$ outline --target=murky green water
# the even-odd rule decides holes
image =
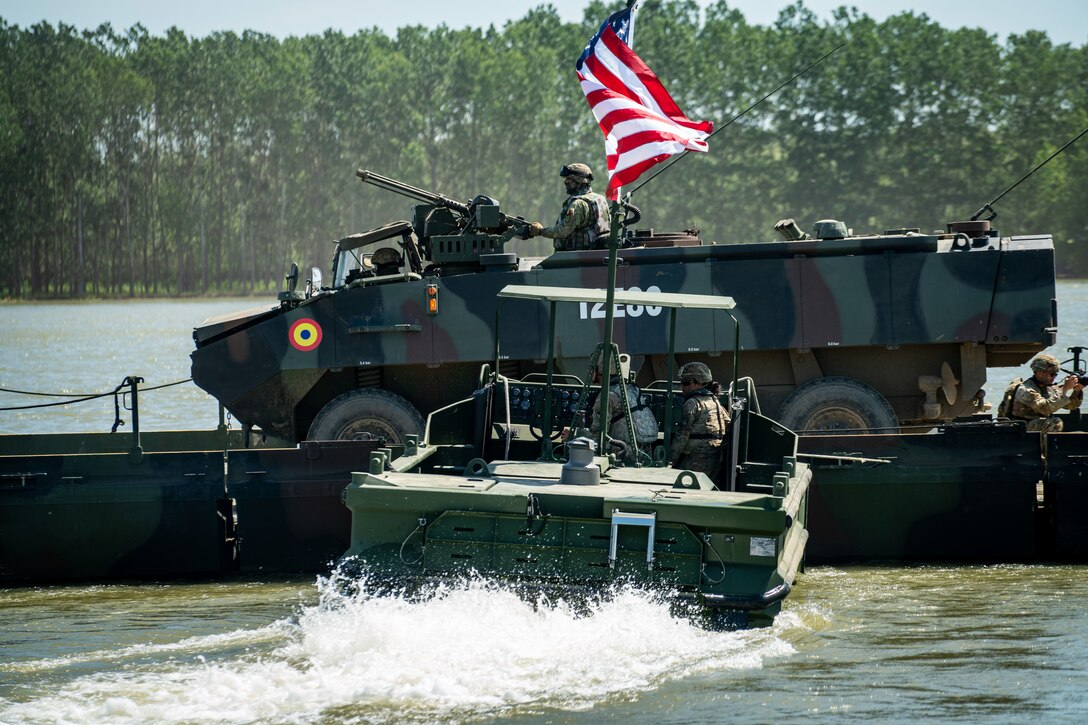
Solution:
[[[604,720],[646,723],[822,721],[1088,722],[1088,566],[1000,566],[996,567],[818,568],[806,572],[773,629],[713,634],[694,628],[645,595],[628,592],[582,616],[561,605],[534,608],[502,590],[475,585],[425,602],[340,597],[311,580],[80,586],[0,590],[0,723],[308,723],[465,722],[594,723]],[[187,378],[192,327],[206,317],[260,304],[252,300],[0,305],[0,323],[9,343],[0,349],[0,387],[46,392],[96,392],[114,388],[126,374],[142,374],[150,386]],[[216,403],[190,384],[145,394],[140,417],[146,430],[215,426]],[[113,398],[91,404],[3,413],[0,432],[107,431],[114,421]],[[1058,286],[1062,333],[1056,351],[1088,341],[1088,284],[1065,281]],[[995,402],[1008,377],[1024,371],[992,370],[987,399]],[[0,392],[0,408],[43,401]]]
[[[62,587],[0,591],[0,721],[128,723],[595,722],[607,720],[643,723],[826,721],[1084,722],[1088,713],[1088,567],[999,566],[995,567],[818,568],[808,572],[772,629],[712,634],[693,627],[644,595],[628,592],[582,616],[563,606],[533,607],[507,592],[481,585],[455,590],[428,602],[339,597],[309,581]]]

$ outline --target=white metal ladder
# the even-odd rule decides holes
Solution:
[[[611,536],[608,561],[610,569],[614,569],[617,558],[618,533],[620,526],[633,526],[644,527],[648,529],[646,561],[648,570],[653,570],[654,558],[654,546],[656,523],[656,512],[646,513],[638,513],[622,512],[617,509],[613,509],[611,517]]]

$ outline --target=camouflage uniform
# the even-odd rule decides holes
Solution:
[[[608,430],[609,436],[626,444],[628,452],[622,460],[629,463],[635,462],[635,457],[630,447],[629,427],[620,389],[620,376],[613,375],[610,379],[610,385],[607,404],[610,423]],[[594,397],[592,408],[592,422],[590,428],[595,437],[600,431],[599,417],[600,413],[600,405]],[[637,386],[627,382],[627,392],[628,400],[633,409],[639,405],[641,392]],[[637,447],[652,458],[652,443],[640,443]]]
[[[671,463],[676,468],[703,472],[712,478],[716,477],[721,465],[722,448],[730,419],[730,415],[714,393],[705,386],[711,382],[710,369],[701,363],[689,363],[680,370],[681,378],[690,378],[702,386],[686,394],[682,411],[681,424],[672,442],[671,453]]]
[[[608,202],[603,196],[592,191],[590,184],[593,180],[592,170],[586,164],[574,163],[563,166],[560,172],[568,196],[554,225],[547,227],[535,222],[530,225],[529,236],[544,236],[552,239],[556,251],[582,250],[606,247],[610,229],[610,220]]]
[[[600,194],[593,192],[589,184],[584,184],[567,198],[554,225],[541,230],[540,235],[553,239],[554,248],[558,251],[583,250],[604,247],[610,230],[608,221],[609,217],[607,200]]]
[[[1054,414],[1061,409],[1077,409],[1082,405],[1084,391],[1074,390],[1069,393],[1064,392],[1060,384],[1046,385],[1032,377],[1024,381],[1016,391],[1013,402],[1012,417],[1016,419],[1027,420],[1027,430],[1045,433],[1063,431],[1062,421]]]

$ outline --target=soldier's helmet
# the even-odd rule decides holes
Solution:
[[[582,163],[573,163],[565,165],[561,168],[560,175],[562,177],[574,176],[583,179],[588,182],[593,181],[593,175],[589,166]]]
[[[1034,371],[1052,372],[1057,373],[1060,369],[1060,364],[1056,358],[1048,354],[1043,353],[1035,357],[1030,364],[1030,368]]]
[[[688,379],[694,380],[697,384],[709,384],[712,380],[712,374],[708,366],[703,363],[697,362],[691,362],[684,365],[679,372],[679,376],[681,380]]]
[[[390,264],[399,265],[402,259],[401,254],[395,249],[391,247],[381,247],[372,254],[371,263],[375,266],[381,266]]]

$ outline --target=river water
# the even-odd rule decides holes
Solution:
[[[527,603],[500,588],[476,582],[418,601],[343,595],[321,578],[0,589],[0,723],[415,723],[444,722],[594,723],[605,719],[638,723],[760,723],[795,719],[894,722],[1088,722],[1088,566],[1007,566],[817,567],[806,572],[771,629],[710,634],[694,627],[645,592],[625,591],[609,601],[574,608],[563,602]],[[125,375],[141,375],[149,387],[187,379],[192,326],[206,317],[262,304],[251,300],[0,305],[0,323],[9,343],[0,349],[0,388],[36,392],[95,393],[114,389]],[[188,383],[146,393],[141,399],[141,427],[146,430],[211,427],[219,421],[216,404]],[[0,433],[108,431],[115,417],[113,397],[89,403],[3,413]],[[1088,343],[1088,283],[1059,282],[1060,358],[1069,345]],[[992,370],[987,399],[996,402],[1007,378],[1025,371]],[[0,392],[0,408],[54,400]]]

